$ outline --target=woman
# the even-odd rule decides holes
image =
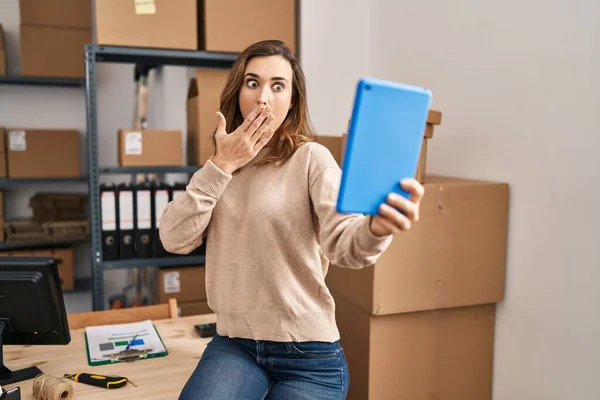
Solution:
[[[263,41],[248,47],[235,62],[221,97],[221,112],[217,113],[218,126],[215,135],[216,153],[191,179],[185,193],[167,206],[161,219],[160,235],[166,250],[185,255],[207,240],[206,285],[209,305],[217,316],[217,333],[205,350],[198,365],[182,391],[180,399],[344,399],[349,386],[349,375],[335,320],[335,304],[324,280],[330,262],[341,267],[360,268],[372,265],[389,245],[393,235],[408,229],[418,220],[419,206],[424,190],[416,180],[408,179],[400,183],[411,195],[411,202],[392,194],[376,216],[338,214],[335,209],[341,171],[329,150],[311,140],[313,135],[308,116],[304,75],[298,63],[285,45],[278,41]]]

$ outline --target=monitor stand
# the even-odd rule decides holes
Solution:
[[[2,386],[27,380],[34,378],[42,373],[40,369],[36,367],[30,367],[19,370],[13,371],[9,370],[4,364],[3,359],[2,334],[6,326],[6,320],[0,320],[0,386]]]

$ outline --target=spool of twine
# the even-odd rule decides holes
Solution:
[[[70,383],[62,379],[49,375],[41,374],[34,379],[33,386],[33,394],[36,400],[71,400],[73,396],[73,388]]]

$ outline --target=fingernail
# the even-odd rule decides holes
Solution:
[[[394,193],[390,193],[388,197],[389,200],[393,201],[397,201],[399,198],[399,196],[398,195]]]

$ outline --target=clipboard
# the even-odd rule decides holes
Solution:
[[[377,215],[380,204],[385,203],[388,196],[392,191],[408,199],[409,194],[400,187],[400,181],[405,178],[414,178],[416,173],[423,140],[423,135],[431,102],[432,95],[429,89],[371,78],[364,78],[358,81],[342,167],[342,177],[336,206],[338,213],[360,213],[368,215]]]
[[[88,361],[88,365],[93,366],[135,361],[140,360],[168,356],[168,351],[165,346],[160,335],[151,320],[147,320],[140,322],[110,325],[94,326],[86,327],[85,335],[86,349],[86,356]]]

